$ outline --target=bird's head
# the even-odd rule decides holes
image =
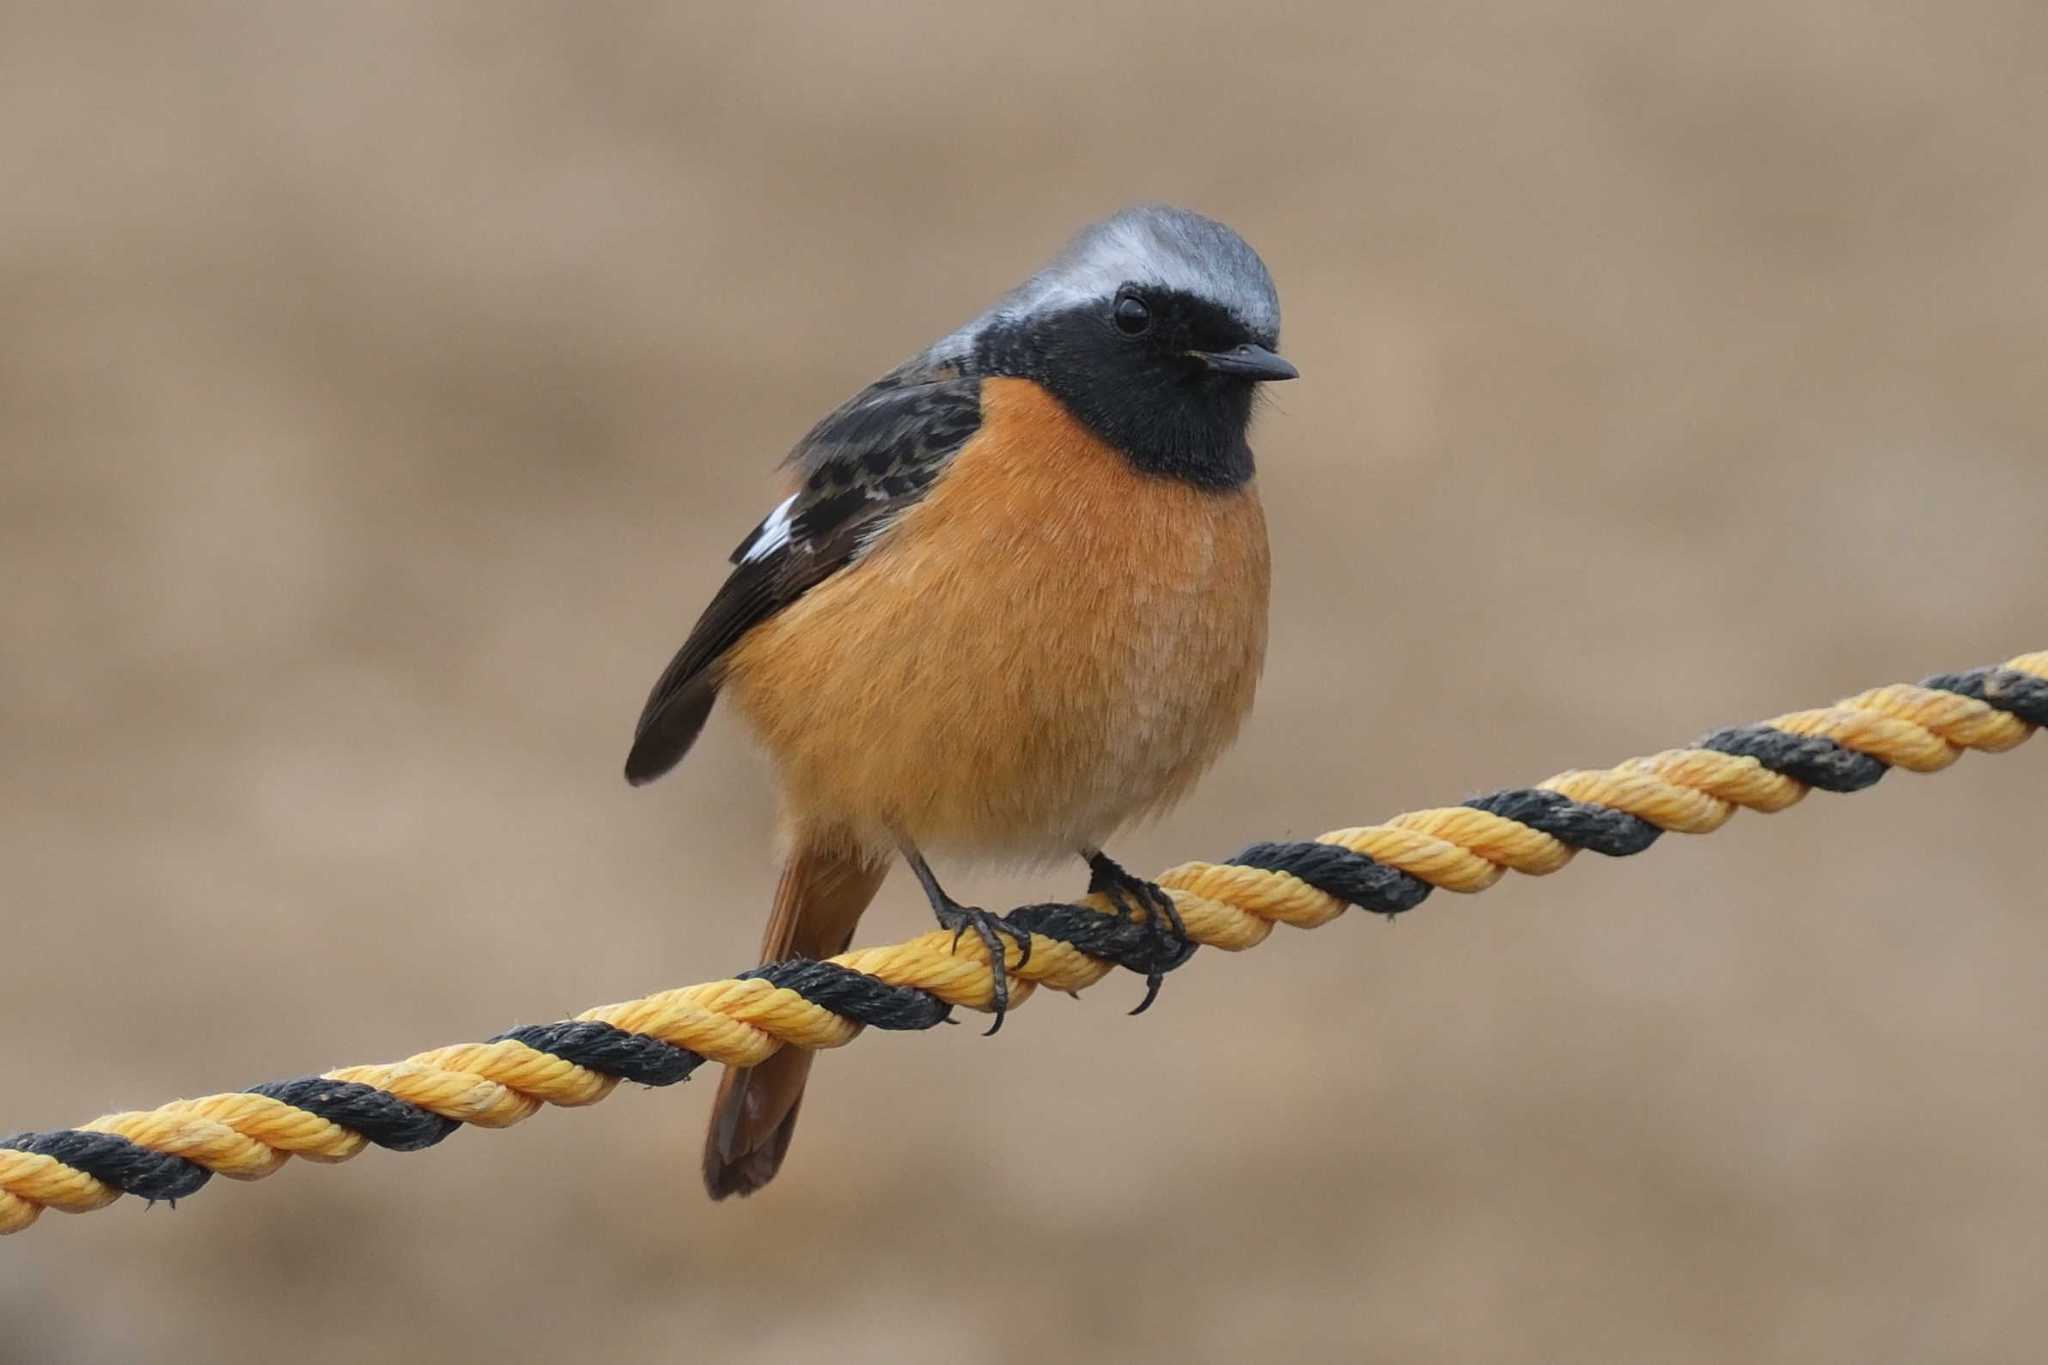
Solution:
[[[1032,378],[1056,394],[1079,418],[1144,469],[1208,486],[1233,487],[1250,477],[1251,463],[1245,440],[1256,385],[1298,377],[1296,368],[1277,353],[1281,310],[1271,277],[1257,253],[1229,227],[1192,212],[1160,204],[1129,208],[1082,231],[1049,263],[934,352],[951,347],[984,372]]]

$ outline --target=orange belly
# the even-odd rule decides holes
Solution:
[[[984,423],[929,496],[909,511],[873,552],[752,630],[728,656],[724,683],[779,767],[789,817],[798,824],[842,826],[880,851],[900,832],[924,849],[1034,859],[1099,846],[1119,825],[1177,800],[1230,742],[1251,702],[1265,647],[1269,568],[1262,510],[1251,486],[1220,494],[1136,471],[1034,383],[998,378],[983,385]]]

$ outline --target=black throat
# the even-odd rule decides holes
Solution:
[[[1030,379],[1054,394],[1072,414],[1142,471],[1217,492],[1239,488],[1253,477],[1255,462],[1246,438],[1254,404],[1254,386],[1240,378],[1217,374],[1185,353],[1193,348],[1222,350],[1250,338],[1226,313],[1201,304],[1202,316],[1192,316],[1193,301],[1186,301],[1171,329],[1139,342],[1118,333],[1098,308],[1080,307],[1036,319],[998,323],[977,339],[974,363],[980,373]]]

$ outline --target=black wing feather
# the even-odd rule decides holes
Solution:
[[[654,780],[679,762],[703,727],[717,695],[722,657],[752,628],[867,552],[902,512],[925,494],[949,460],[980,427],[980,379],[905,367],[866,389],[817,425],[793,450],[788,461],[802,473],[802,484],[786,510],[787,537],[766,553],[757,552],[776,514],[759,524],[731,555],[735,568],[653,688],[643,709],[626,765],[626,778],[636,786]]]

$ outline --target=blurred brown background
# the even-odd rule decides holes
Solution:
[[[2048,232],[2042,8],[2013,4],[1242,4],[1178,8],[395,5],[8,7],[0,53],[0,817],[2,1129],[33,1128],[482,1035],[747,964],[773,877],[771,790],[730,716],[669,782],[634,794],[617,772],[642,694],[771,496],[778,455],[823,409],[988,301],[1084,221],[1140,197],[1183,201],[1235,224],[1271,262],[1304,381],[1276,394],[1256,441],[1277,538],[1276,648],[1255,723],[1185,809],[1116,850],[1145,870],[1606,762],[1864,687],[2048,646]],[[1036,1003],[990,1042],[966,1028],[863,1041],[822,1067],[786,1177],[755,1202],[710,1207],[696,1180],[707,1081],[396,1156],[211,1188],[175,1212],[124,1205],[0,1242],[0,1359],[38,1361],[438,1358],[739,1359],[2023,1360],[2048,1328],[2048,871],[2040,746],[1611,862],[1274,941],[1243,960],[1199,957],[1137,1021],[1135,980]],[[990,905],[1075,890],[1059,876],[956,878]],[[921,929],[922,905],[898,877],[863,937]]]

